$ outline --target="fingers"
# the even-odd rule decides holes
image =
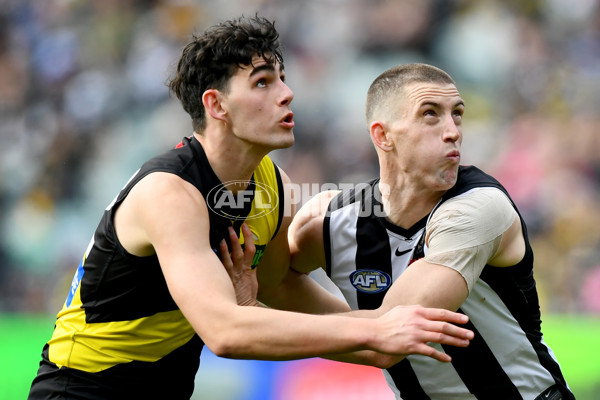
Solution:
[[[229,252],[229,250],[226,242],[223,238],[220,243],[219,242],[220,257],[223,264],[229,273],[230,272],[231,272],[233,265]]]
[[[471,331],[467,330],[449,333],[443,332],[452,329],[447,327],[448,323],[437,323],[440,325],[434,326],[428,326],[423,328],[424,330],[420,338],[421,342],[432,343],[437,343],[461,347],[467,347],[470,343],[470,339],[464,337],[474,334]]]
[[[454,325],[467,323],[470,319],[466,315],[443,309],[424,308],[420,308],[416,311],[425,318],[421,340],[415,351],[443,362],[451,362],[451,356],[426,344],[427,343],[437,343],[461,347],[466,347],[470,344],[470,340],[474,338],[473,331]]]
[[[234,260],[236,260],[243,256],[243,251],[239,242],[238,236],[237,235],[234,229],[230,226],[228,229],[230,246],[231,258]]]
[[[234,263],[243,263],[246,265],[251,265],[256,249],[252,232],[247,224],[243,222],[242,227],[242,233],[244,240],[244,248],[242,249],[239,239],[233,227],[229,227],[228,230],[231,248],[231,258]]]
[[[426,318],[432,320],[444,321],[454,323],[461,324],[466,324],[469,320],[468,316],[464,314],[450,311],[445,309],[433,308],[422,308],[421,310]]]
[[[259,304],[256,299],[257,295],[258,284],[257,277],[252,268],[252,262],[254,258],[255,250],[253,234],[247,224],[243,223],[241,229],[241,235],[243,235],[244,245],[243,249],[235,230],[230,226],[228,229],[230,248],[228,248],[225,240],[222,240],[219,246],[223,264],[233,284],[238,305],[245,306],[255,306]]]
[[[420,332],[416,332],[414,338],[416,340],[409,345],[409,353],[420,354],[431,357],[442,362],[449,362],[452,360],[449,355],[431,346],[431,343],[436,343],[461,347],[467,347],[471,342],[467,339],[463,339],[440,332],[445,329],[440,326],[443,325],[450,325],[447,323],[438,323],[441,325],[431,331],[427,330],[421,330]]]
[[[247,261],[251,263],[253,259],[256,250],[254,242],[254,238],[252,233],[249,227],[246,223],[242,223],[242,232],[244,239],[244,255]]]
[[[420,344],[415,347],[415,353],[420,354],[431,357],[441,362],[449,362],[452,360],[449,355],[430,346],[425,344]]]
[[[405,343],[400,343],[388,354],[422,354],[443,362],[451,362],[451,357],[443,352],[442,348],[432,346],[429,344],[436,343],[461,347],[466,347],[474,337],[474,333],[470,330],[453,324],[460,323],[466,323],[470,320],[466,315],[442,309],[426,308],[419,306],[397,306],[379,318],[385,319],[395,330],[394,336],[402,338]]]
[[[421,308],[417,311],[423,314],[423,317],[431,322],[428,328],[432,331],[438,332],[451,337],[468,340],[473,339],[474,333],[470,330],[454,325],[455,324],[466,324],[469,320],[468,316],[458,313],[443,309],[425,308]],[[451,345],[455,343],[447,343]]]

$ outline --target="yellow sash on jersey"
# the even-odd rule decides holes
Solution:
[[[133,320],[96,323],[87,323],[81,299],[81,285],[74,286],[68,300],[58,314],[54,333],[49,342],[49,359],[60,367],[65,366],[91,372],[98,372],[119,364],[134,361],[155,362],[188,342],[195,332],[180,310],[162,312]],[[257,250],[253,265],[257,265],[266,246],[278,229],[283,188],[279,187],[275,166],[269,157],[265,157],[254,172],[254,178],[256,186],[251,210],[246,219],[253,234]],[[76,276],[80,281],[85,261],[85,255]],[[240,240],[243,244],[243,235]]]

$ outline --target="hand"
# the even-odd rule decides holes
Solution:
[[[233,228],[229,226],[229,236],[231,247],[231,254],[230,254],[225,240],[223,239],[220,244],[221,260],[232,281],[235,290],[238,305],[247,306],[252,306],[259,305],[257,299],[258,284],[256,274],[251,265],[255,254],[255,247],[252,232],[246,223],[242,223],[242,232],[244,239],[244,249],[242,250],[239,240]]]
[[[443,309],[427,308],[420,306],[397,306],[378,318],[384,327],[383,341],[377,351],[396,355],[419,354],[428,356],[443,362],[451,362],[451,357],[447,354],[437,350],[426,343],[432,342],[462,347],[467,347],[474,335],[472,331],[453,325],[454,323],[463,324],[468,322],[468,316]]]

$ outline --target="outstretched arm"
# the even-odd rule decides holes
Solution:
[[[417,306],[412,307],[400,307],[391,311],[386,317],[403,325],[404,329],[412,330],[414,341],[409,351],[431,356],[441,361],[450,361],[449,357],[427,345],[427,342],[439,342],[459,346],[466,346],[468,342],[461,340],[472,335],[463,336],[457,341],[455,326],[439,322],[448,320],[448,315],[442,310],[427,309]],[[323,237],[322,232],[323,214],[318,210],[326,210],[328,201],[336,192],[332,192],[319,195],[304,206],[296,216],[289,236],[290,240],[292,255],[299,255],[295,264],[301,271],[308,272],[324,264]],[[302,309],[305,312],[331,312],[329,308],[333,303],[327,301],[325,306],[319,306],[320,302],[315,300],[295,278],[301,277],[318,287],[321,292],[325,291],[328,296],[333,296],[339,305],[333,312],[341,312],[351,310],[347,304],[329,293],[302,272],[291,269],[278,289],[283,293],[282,298],[289,297],[289,293],[293,293],[292,297],[296,300],[294,304],[299,305],[304,301],[311,305]],[[406,352],[399,356],[369,351],[352,352],[323,355],[324,357],[340,361],[371,365],[386,368],[401,360]],[[229,271],[235,282],[237,277],[247,276],[246,274],[232,271],[250,267],[224,259],[224,263]],[[458,322],[464,318],[456,314],[452,314],[451,318],[456,318]],[[262,262],[257,269],[266,267]],[[374,312],[365,316],[375,317]],[[236,287],[240,288],[244,285],[236,283]],[[283,249],[281,252],[272,254],[285,254]],[[285,260],[279,259],[280,264]],[[236,242],[234,237],[231,242]]]
[[[407,354],[417,353],[429,356],[442,361],[450,361],[450,357],[446,354],[438,351],[428,345],[429,341],[459,346],[467,346],[469,341],[464,339],[471,337],[472,333],[446,322],[464,323],[468,320],[466,316],[439,309],[430,309],[417,306],[400,306],[381,316],[378,320],[395,327],[401,327],[402,333],[407,352],[402,354],[381,352],[366,350],[341,353],[323,354],[322,357],[334,360],[376,366],[382,368],[386,368],[398,362]],[[246,245],[243,251],[234,232],[230,229],[230,241],[232,248],[231,255],[223,243],[221,247],[221,255],[225,268],[234,282],[238,284],[237,289],[240,283],[256,282],[251,274],[252,246],[252,237],[249,228],[243,224],[242,228]],[[261,306],[257,303],[244,302],[250,305]],[[254,285],[248,285],[244,288],[250,288]],[[389,341],[394,341],[394,337],[390,337]]]
[[[285,360],[361,350],[375,350],[391,354],[404,354],[411,351],[422,351],[415,343],[430,339],[427,334],[395,322],[394,313],[375,319],[362,319],[336,315],[321,316],[282,311],[260,307],[238,306],[233,285],[220,259],[210,246],[208,209],[202,196],[193,185],[172,174],[155,171],[136,184],[120,207],[115,219],[119,239],[128,251],[139,256],[157,255],[171,295],[183,314],[206,344],[215,354],[226,357],[274,360]],[[469,332],[445,322],[436,322],[451,329],[452,335],[445,335],[452,340],[468,337]],[[234,259],[248,267],[254,251],[249,243],[245,254]],[[458,323],[461,317],[447,311],[439,320]],[[251,241],[249,234],[245,239]]]

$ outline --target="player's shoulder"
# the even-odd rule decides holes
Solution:
[[[441,203],[438,210],[457,209],[480,210],[484,212],[488,211],[490,212],[496,209],[504,209],[510,207],[512,210],[512,206],[507,194],[497,187],[476,187],[448,199]]]
[[[368,181],[349,185],[342,187],[338,190],[336,195],[331,198],[329,205],[328,212],[332,212],[359,203],[367,203],[370,205],[373,201],[377,201],[381,202],[380,182],[379,178],[375,178]]]
[[[457,181],[455,184],[444,196],[445,199],[452,197],[478,187],[494,187],[506,192],[506,190],[498,180],[491,175],[487,173],[475,166],[471,165],[467,166],[459,166]]]
[[[478,187],[451,198],[441,204],[434,212],[430,220],[430,226],[444,227],[440,231],[450,232],[475,232],[479,235],[489,234],[491,238],[503,233],[510,225],[515,218],[516,212],[506,194],[496,187]]]
[[[327,214],[330,205],[333,199],[337,198],[342,192],[339,190],[325,190],[318,193],[307,201],[300,209],[297,216],[295,218],[304,220],[306,222],[310,220],[320,219],[322,221],[323,217]]]

